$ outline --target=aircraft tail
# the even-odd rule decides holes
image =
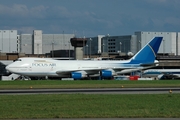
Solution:
[[[141,50],[130,59],[130,63],[134,64],[138,63],[147,64],[151,64],[155,62],[156,56],[158,51],[163,37],[154,37],[151,41],[146,44]]]

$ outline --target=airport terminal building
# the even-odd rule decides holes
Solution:
[[[153,32],[139,31],[134,33],[134,35],[110,36],[112,35],[100,35],[87,38],[87,42],[85,46],[84,44],[83,51],[83,56],[86,57],[104,56],[117,55],[132,55],[136,53],[149,41],[154,37],[157,36],[162,36],[163,38],[163,42],[160,47],[159,53],[167,53],[173,55],[180,55],[180,32]],[[75,37],[75,34],[43,34],[43,30],[35,30],[34,29],[33,34],[20,34],[19,36],[17,30],[0,30],[0,51],[1,55],[8,53],[29,54],[35,55],[39,55],[49,53],[53,54],[52,50],[53,51],[55,52],[62,51],[74,51],[74,47],[70,44],[70,39]],[[51,55],[50,57],[56,57],[52,55]],[[73,54],[71,54],[71,57],[73,57]]]
[[[89,51],[86,50],[85,54],[90,54],[88,53],[95,54],[99,54],[108,53],[105,55],[110,54],[114,54],[127,55],[128,53],[133,54],[137,53],[142,47],[154,37],[158,36],[163,37],[163,40],[159,50],[159,53],[165,54],[165,53],[173,55],[180,55],[180,32],[176,33],[177,32],[155,32],[137,31],[139,32],[135,32],[134,35],[115,36],[103,35],[96,37],[88,38],[88,41],[85,49],[89,48]]]

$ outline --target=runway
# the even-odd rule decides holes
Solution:
[[[31,88],[29,89],[25,89],[9,90],[0,90],[0,95],[5,95],[10,94],[8,95],[15,94],[78,94],[76,93],[81,94],[159,94],[176,93],[180,93],[180,88],[101,88],[85,89],[35,89]]]

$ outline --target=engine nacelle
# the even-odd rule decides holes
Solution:
[[[116,71],[110,70],[102,70],[101,72],[101,76],[104,78],[110,78],[117,73],[114,72]]]
[[[75,79],[81,79],[87,77],[87,73],[84,71],[76,71],[78,72],[73,72],[71,73],[71,77]]]

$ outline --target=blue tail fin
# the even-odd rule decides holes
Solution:
[[[156,37],[149,42],[136,54],[130,59],[130,63],[141,63],[145,64],[154,63],[155,59],[161,43],[163,37]]]

